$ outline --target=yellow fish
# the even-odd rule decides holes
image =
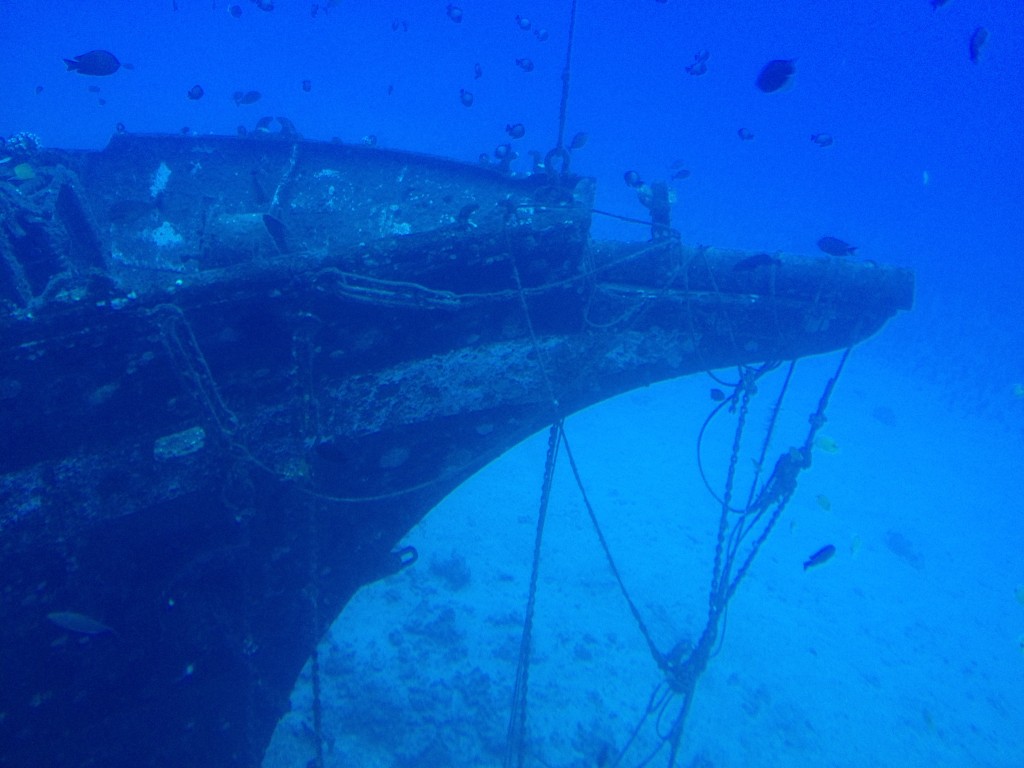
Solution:
[[[825,452],[834,454],[839,451],[839,446],[837,442],[830,437],[824,436],[819,436],[815,441],[816,446]]]

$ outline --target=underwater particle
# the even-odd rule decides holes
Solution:
[[[525,126],[521,123],[517,123],[513,124],[507,124],[505,128],[506,133],[513,139],[519,139],[525,136],[526,131]]]
[[[630,170],[624,173],[624,180],[627,186],[631,188],[637,189],[643,186],[643,181],[638,172]]]
[[[525,72],[532,72],[535,67],[534,62],[529,58],[524,57],[515,59],[515,64]]]
[[[243,12],[242,7],[236,4],[229,6],[228,11],[229,15],[236,19],[241,17]]]
[[[810,568],[822,565],[831,559],[836,554],[836,549],[834,545],[828,544],[817,551],[808,558],[803,564],[804,572]]]
[[[187,98],[191,100],[197,100],[202,98],[204,94],[204,89],[198,84],[191,87],[187,92]]]
[[[233,95],[233,99],[237,106],[248,105],[255,103],[260,100],[262,95],[259,91],[251,90],[246,92],[236,91]]]
[[[308,79],[304,79],[301,84],[303,92],[309,93],[312,88],[312,82]]]
[[[549,38],[549,33],[545,28],[534,29],[534,35],[536,39],[540,42],[546,42]]]
[[[786,87],[795,73],[795,59],[781,59],[769,61],[762,69],[755,80],[755,84],[758,89],[766,93],[776,92]]]
[[[824,236],[817,241],[817,245],[820,250],[830,255],[837,256],[842,256],[853,255],[857,249],[857,246],[853,246],[838,238],[830,236]]]
[[[518,26],[521,30],[525,31],[529,31],[532,26],[530,19],[519,15],[516,15],[515,19]]]
[[[588,138],[588,134],[584,132],[577,132],[570,141],[569,148],[571,150],[577,150],[582,148],[586,145]]]
[[[712,388],[709,392],[710,397],[712,401],[717,402],[721,402],[725,400],[726,396],[725,392],[721,389],[717,388]]]
[[[462,8],[453,4],[449,4],[446,8],[446,13],[449,19],[456,23],[461,23],[463,19],[463,12]]]
[[[834,454],[838,452],[839,448],[838,443],[833,438],[826,436],[818,436],[815,441],[816,446],[827,453]]]
[[[459,94],[460,101],[464,107],[471,107],[474,102],[474,97],[473,93],[465,89],[460,89],[460,96]]]
[[[481,64],[478,62],[474,64],[474,79],[478,79],[482,76],[483,72]]]
[[[69,631],[87,635],[96,635],[115,632],[112,628],[87,615],[70,611],[48,612],[46,618],[59,627]]]
[[[754,134],[748,128],[740,127],[737,132],[738,137],[743,141],[750,141],[755,138]]]
[[[113,74],[122,66],[114,54],[104,50],[94,50],[68,59],[63,59],[68,71],[73,71],[83,75],[94,76],[107,76]]]
[[[979,63],[982,50],[986,43],[989,35],[988,30],[984,27],[979,26],[973,32],[969,40],[969,57],[971,62],[976,64]]]
[[[361,143],[365,146],[372,147],[376,147],[378,142],[378,137],[374,134],[366,134],[361,139]]]
[[[831,511],[832,507],[830,499],[826,495],[822,494],[818,494],[815,499],[819,507],[824,511]]]
[[[733,265],[732,269],[739,272],[752,271],[761,267],[776,266],[781,266],[782,260],[777,257],[767,253],[758,253],[742,259],[738,261]]]
[[[830,134],[824,133],[817,134],[811,134],[810,140],[819,147],[826,147],[830,146],[834,143],[834,139]]]

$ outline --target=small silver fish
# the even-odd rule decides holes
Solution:
[[[48,619],[62,629],[81,634],[90,635],[97,635],[107,633],[117,634],[114,629],[87,615],[71,611],[59,611],[46,614]]]

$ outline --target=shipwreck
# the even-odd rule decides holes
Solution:
[[[651,238],[641,243],[591,239],[594,181],[561,169],[525,175],[403,152],[278,136],[257,138],[117,135],[103,151],[41,150],[0,165],[0,675],[0,766],[257,766],[299,673],[324,631],[360,587],[411,564],[417,553],[397,547],[404,534],[458,484],[519,441],[583,407],[652,382],[728,366],[798,358],[856,345],[913,303],[913,274],[903,269],[836,257],[746,253],[686,245],[672,232],[662,187],[650,188]]]

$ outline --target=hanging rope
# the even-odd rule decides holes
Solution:
[[[548,445],[536,531],[526,612],[524,620],[507,734],[504,768],[523,768],[525,757],[525,737],[528,679],[532,638],[532,629],[543,536],[558,450],[562,435],[563,422],[559,420],[549,428]]]

